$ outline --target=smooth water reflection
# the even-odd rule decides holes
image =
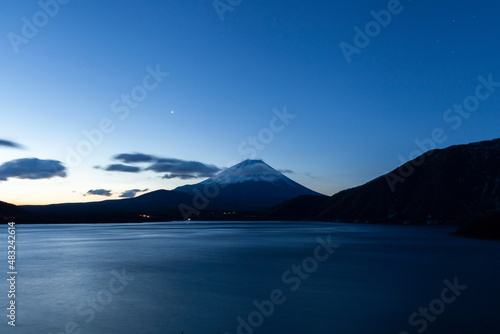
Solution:
[[[500,327],[499,306],[500,243],[452,237],[447,234],[453,230],[447,227],[338,224],[310,222],[198,222],[190,224],[176,222],[144,224],[63,225],[18,226],[18,262],[17,327],[6,326],[7,284],[1,284],[0,300],[4,306],[0,333],[104,333],[175,333],[196,334],[237,333],[238,317],[246,320],[254,312],[253,322],[261,320],[255,316],[256,306],[252,303],[270,299],[272,290],[283,291],[282,304],[273,306],[272,315],[263,318],[261,327],[241,329],[240,333],[339,333],[343,334],[416,332],[423,327],[423,315],[413,319],[418,325],[412,326],[408,320],[411,315],[441,296],[445,279],[452,281],[455,277],[467,288],[434,319],[427,321],[425,333],[496,333]],[[326,240],[329,235],[340,247],[304,280],[295,274],[288,275],[288,283],[281,280],[284,273],[314,254],[318,236]],[[1,261],[6,264],[6,251],[2,251]],[[6,249],[6,237],[2,237],[2,248]]]

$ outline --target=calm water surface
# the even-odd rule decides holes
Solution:
[[[338,224],[307,222],[198,222],[190,224],[174,222],[145,224],[59,225],[17,226],[17,327],[7,326],[7,287],[5,279],[0,285],[1,318],[0,333],[38,334],[43,333],[103,333],[173,333],[177,334],[256,333],[318,334],[323,333],[357,334],[470,333],[500,333],[500,243],[448,236],[453,229],[447,227]],[[311,260],[319,246],[318,237],[327,240],[340,245],[324,262]],[[6,225],[2,225],[1,237],[0,270],[7,276]],[[307,265],[308,272],[292,272],[293,266]],[[445,280],[460,287],[454,293],[448,289]],[[273,291],[280,305],[268,302]],[[325,258],[328,253],[321,247],[317,252]],[[264,307],[260,311],[254,302]]]

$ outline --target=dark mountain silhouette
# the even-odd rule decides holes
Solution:
[[[180,209],[181,205],[194,208],[198,219],[262,219],[254,212],[267,208],[294,197],[305,194],[322,196],[316,192],[304,187],[275,170],[260,160],[247,160],[228,169],[209,179],[197,184],[180,187],[172,191],[159,190],[131,199],[113,200],[85,203],[68,203],[38,206],[22,206],[31,215],[24,221],[38,223],[110,222],[180,220],[191,218]],[[232,212],[230,218],[224,214],[226,210],[238,210],[242,212]],[[201,202],[207,205],[196,205]]]
[[[327,197],[301,185],[287,177],[261,160],[246,160],[198,184],[182,186],[175,189],[192,195],[198,199],[201,203],[205,202],[204,208],[215,210],[241,210],[246,211],[259,210],[273,206],[285,201],[301,195],[313,195]]]
[[[273,219],[282,220],[307,220],[318,219],[314,216],[326,209],[331,198],[326,196],[306,195],[302,195],[283,202],[278,205],[271,208],[267,215]]]
[[[18,220],[15,218],[19,217],[24,216],[26,213],[20,208],[12,204],[0,201],[0,221],[13,221]]]
[[[496,210],[485,213],[477,217],[471,221],[459,227],[457,231],[454,234],[458,236],[463,236],[480,238],[491,239],[500,239],[500,210]]]
[[[33,222],[115,222],[161,220],[177,220],[182,219],[178,209],[179,204],[192,202],[192,197],[186,193],[174,191],[158,190],[134,198],[117,200],[107,200],[98,202],[80,203],[69,203],[40,206],[23,206],[24,209],[32,215]]]
[[[500,209],[500,139],[434,150],[428,152],[385,175],[377,178],[361,186],[339,192],[326,200],[320,198],[300,197],[276,207],[271,213],[272,217],[304,220],[309,219],[351,222],[405,223],[465,223],[490,210]]]
[[[24,206],[20,208],[0,201],[0,215],[17,214],[28,222],[49,223],[164,221],[186,219],[186,215],[180,210],[180,206],[194,207],[197,219],[237,220],[260,219],[289,220],[313,220],[351,222],[394,223],[417,224],[426,223],[462,224],[456,234],[475,236],[490,237],[498,233],[500,204],[500,139],[470,144],[454,146],[444,149],[432,150],[388,173],[361,186],[342,191],[330,197],[319,194],[293,181],[260,160],[246,160],[198,184],[183,186],[171,191],[159,190],[135,198],[87,203],[72,203],[41,206]]]

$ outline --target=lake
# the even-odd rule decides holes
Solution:
[[[5,278],[0,285],[0,302],[2,306],[0,333],[36,334],[55,333],[126,333],[223,334],[246,333],[328,334],[498,333],[500,328],[500,242],[453,237],[448,235],[455,228],[435,226],[399,226],[306,222],[170,222],[166,223],[84,225],[17,225],[16,328],[7,325],[8,287]],[[2,224],[0,267],[7,279],[7,226]]]

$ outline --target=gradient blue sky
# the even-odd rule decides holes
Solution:
[[[56,160],[68,165],[67,176],[38,180],[11,178],[0,182],[0,200],[20,204],[32,204],[102,200],[99,196],[82,196],[90,189],[113,190],[112,198],[129,189],[169,189],[203,180],[162,179],[162,174],[150,172],[136,173],[110,172],[94,168],[115,163],[111,158],[117,154],[140,152],[162,157],[198,161],[221,168],[251,157],[237,148],[252,135],[256,135],[269,125],[274,116],[273,110],[285,110],[295,116],[257,155],[275,168],[292,170],[291,178],[317,191],[330,195],[340,190],[361,184],[396,167],[417,148],[415,141],[428,139],[436,128],[443,129],[447,137],[438,148],[499,137],[500,87],[460,124],[442,119],[446,111],[475,93],[479,75],[500,82],[500,48],[498,43],[500,2],[496,1],[459,1],[401,0],[399,13],[348,63],[339,45],[344,42],[354,45],[355,26],[362,28],[373,19],[370,12],[386,9],[389,1],[294,1],[244,0],[221,20],[211,0],[195,1],[135,1],[127,0],[92,1],[74,0],[60,6],[59,11],[15,52],[11,42],[12,33],[22,36],[23,16],[30,21],[41,8],[36,0],[5,0],[0,17],[0,62],[2,69],[0,80],[0,138],[24,145],[24,149],[0,147],[0,165],[16,159],[32,158]],[[169,75],[123,120],[111,109],[112,102],[142,83],[148,67],[158,67]],[[67,150],[85,139],[82,131],[96,128],[105,117],[113,122],[114,128],[75,168],[67,164]]]

